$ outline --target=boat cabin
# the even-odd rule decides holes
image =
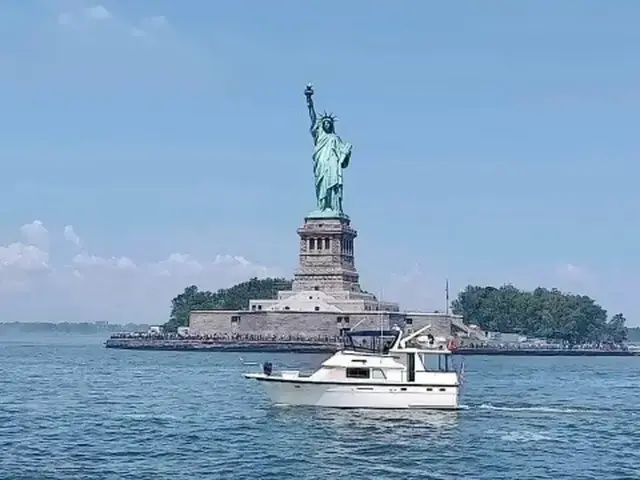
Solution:
[[[442,385],[457,385],[457,375],[451,359],[452,352],[436,342],[425,345],[415,340],[409,343],[402,340],[400,330],[389,331],[356,331],[347,333],[344,339],[344,349],[324,362],[321,369],[312,375],[313,380],[325,382],[329,381],[375,383],[408,383]]]

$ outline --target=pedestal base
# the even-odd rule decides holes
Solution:
[[[346,215],[342,216],[333,211],[315,212],[306,217],[304,226],[297,231],[300,237],[300,257],[299,268],[294,277],[293,291],[317,290],[329,293],[346,291],[357,293],[361,292],[358,273],[355,267],[354,256],[354,241],[358,233],[350,225],[350,220]],[[316,212],[325,216],[314,216]]]

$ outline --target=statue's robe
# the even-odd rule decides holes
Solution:
[[[334,198],[335,194],[341,190],[343,183],[343,169],[347,168],[349,164],[351,156],[352,148],[351,144],[342,140],[336,133],[327,133],[322,129],[320,120],[312,128],[312,134],[315,140],[315,145],[313,155],[313,164],[315,180],[316,195],[319,208],[322,210],[330,208],[336,209],[340,208]]]

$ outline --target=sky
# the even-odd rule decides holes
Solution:
[[[633,1],[568,0],[551,4],[530,0],[428,2],[424,1],[306,2],[123,0],[9,0],[0,7],[0,321],[92,321],[164,323],[172,298],[191,283],[206,289],[224,288],[254,276],[292,276],[297,264],[298,242],[296,231],[315,204],[311,163],[312,142],[303,91],[313,81],[317,107],[338,115],[337,133],[354,145],[352,161],[345,173],[345,208],[359,234],[354,248],[362,287],[409,309],[445,309],[444,284],[448,277],[453,298],[466,284],[499,285],[510,282],[523,290],[543,286],[591,296],[611,314],[623,312],[631,325],[640,325],[640,306],[635,295],[640,286],[639,165],[640,83],[640,3]]]

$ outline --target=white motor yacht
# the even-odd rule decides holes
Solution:
[[[463,365],[458,373],[453,365],[452,354],[453,345],[443,338],[436,338],[427,332],[430,328],[430,324],[405,337],[400,329],[385,331],[353,331],[345,334],[343,348],[325,361],[318,370],[308,376],[303,376],[297,371],[283,371],[275,374],[270,363],[263,364],[263,373],[244,374],[246,378],[255,380],[264,386],[273,403],[284,405],[299,405],[344,408],[413,409],[433,409],[452,410],[459,409],[460,390]]]

